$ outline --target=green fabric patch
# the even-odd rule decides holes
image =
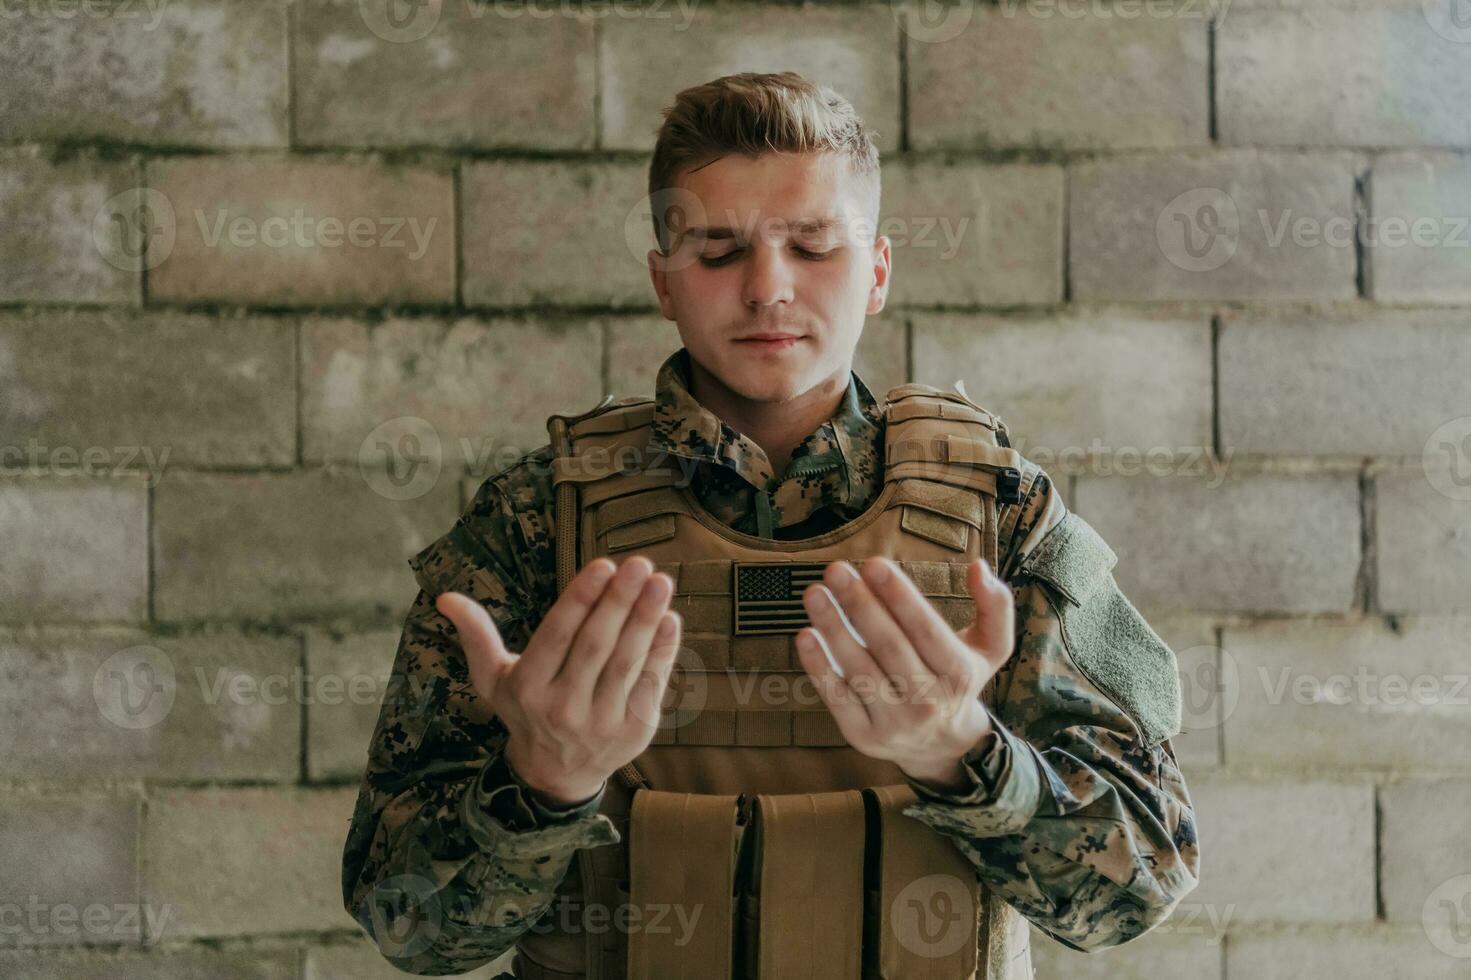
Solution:
[[[1058,604],[1066,647],[1076,666],[1136,722],[1148,746],[1179,733],[1181,725],[1181,694],[1176,655],[1120,591],[1110,571],[1118,559],[1100,535],[1077,514],[1069,512],[1022,562],[1020,570],[1046,582],[1063,600]]]

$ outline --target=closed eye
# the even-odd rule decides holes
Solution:
[[[744,248],[735,248],[729,252],[714,257],[701,256],[700,261],[704,266],[714,268],[728,264],[745,252]],[[803,258],[812,261],[820,261],[830,258],[838,249],[832,249],[825,251],[816,251],[797,247],[793,250]]]

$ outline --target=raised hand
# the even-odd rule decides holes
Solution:
[[[668,609],[673,593],[673,581],[644,557],[634,556],[617,565],[609,558],[597,558],[582,569],[555,602],[520,654],[509,652],[485,608],[460,592],[439,595],[435,607],[454,623],[465,651],[473,687],[509,729],[505,757],[520,778],[548,802],[561,806],[591,799],[618,768],[634,759],[648,746],[658,727],[662,698],[681,642],[681,617]]]
[[[990,717],[979,696],[983,687],[1012,654],[1014,642],[1014,596],[982,558],[971,563],[967,583],[976,607],[976,620],[959,632],[950,627],[897,564],[883,557],[865,560],[861,577],[848,561],[828,564],[822,584],[813,583],[803,594],[811,624],[796,635],[801,664],[813,679],[847,742],[865,755],[893,762],[916,780],[940,788],[959,788],[966,781],[960,758],[992,734]],[[862,639],[861,644],[844,623],[844,614]]]

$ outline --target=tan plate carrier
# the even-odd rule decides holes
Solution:
[[[907,383],[885,395],[884,486],[868,510],[830,533],[798,540],[766,540],[734,530],[709,515],[690,491],[680,459],[655,451],[650,442],[655,403],[645,397],[608,401],[581,415],[549,418],[556,492],[558,592],[592,558],[643,555],[672,577],[684,631],[680,656],[654,743],[611,781],[601,809],[621,831],[621,843],[582,850],[558,893],[573,915],[551,914],[518,944],[517,976],[529,980],[720,980],[1031,979],[1026,921],[985,887],[949,839],[901,812],[914,796],[897,766],[863,756],[847,745],[796,657],[793,636],[806,621],[799,590],[827,562],[885,556],[898,562],[942,616],[958,630],[973,619],[966,569],[980,555],[996,567],[998,541],[1007,539],[1036,470],[1010,448],[1002,421],[958,393]],[[1002,671],[982,694],[990,704],[1010,675]]]

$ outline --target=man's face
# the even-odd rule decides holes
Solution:
[[[831,379],[844,386],[865,318],[882,310],[887,292],[890,255],[888,238],[876,238],[863,185],[849,174],[847,161],[835,154],[767,153],[755,158],[732,155],[681,176],[674,200],[688,205],[669,219],[688,214],[688,228],[678,227],[668,259],[650,250],[651,277],[665,318],[675,320],[683,344],[695,361],[735,395],[752,401],[781,403],[797,397]],[[791,334],[798,339],[769,343],[747,339],[761,334]]]

